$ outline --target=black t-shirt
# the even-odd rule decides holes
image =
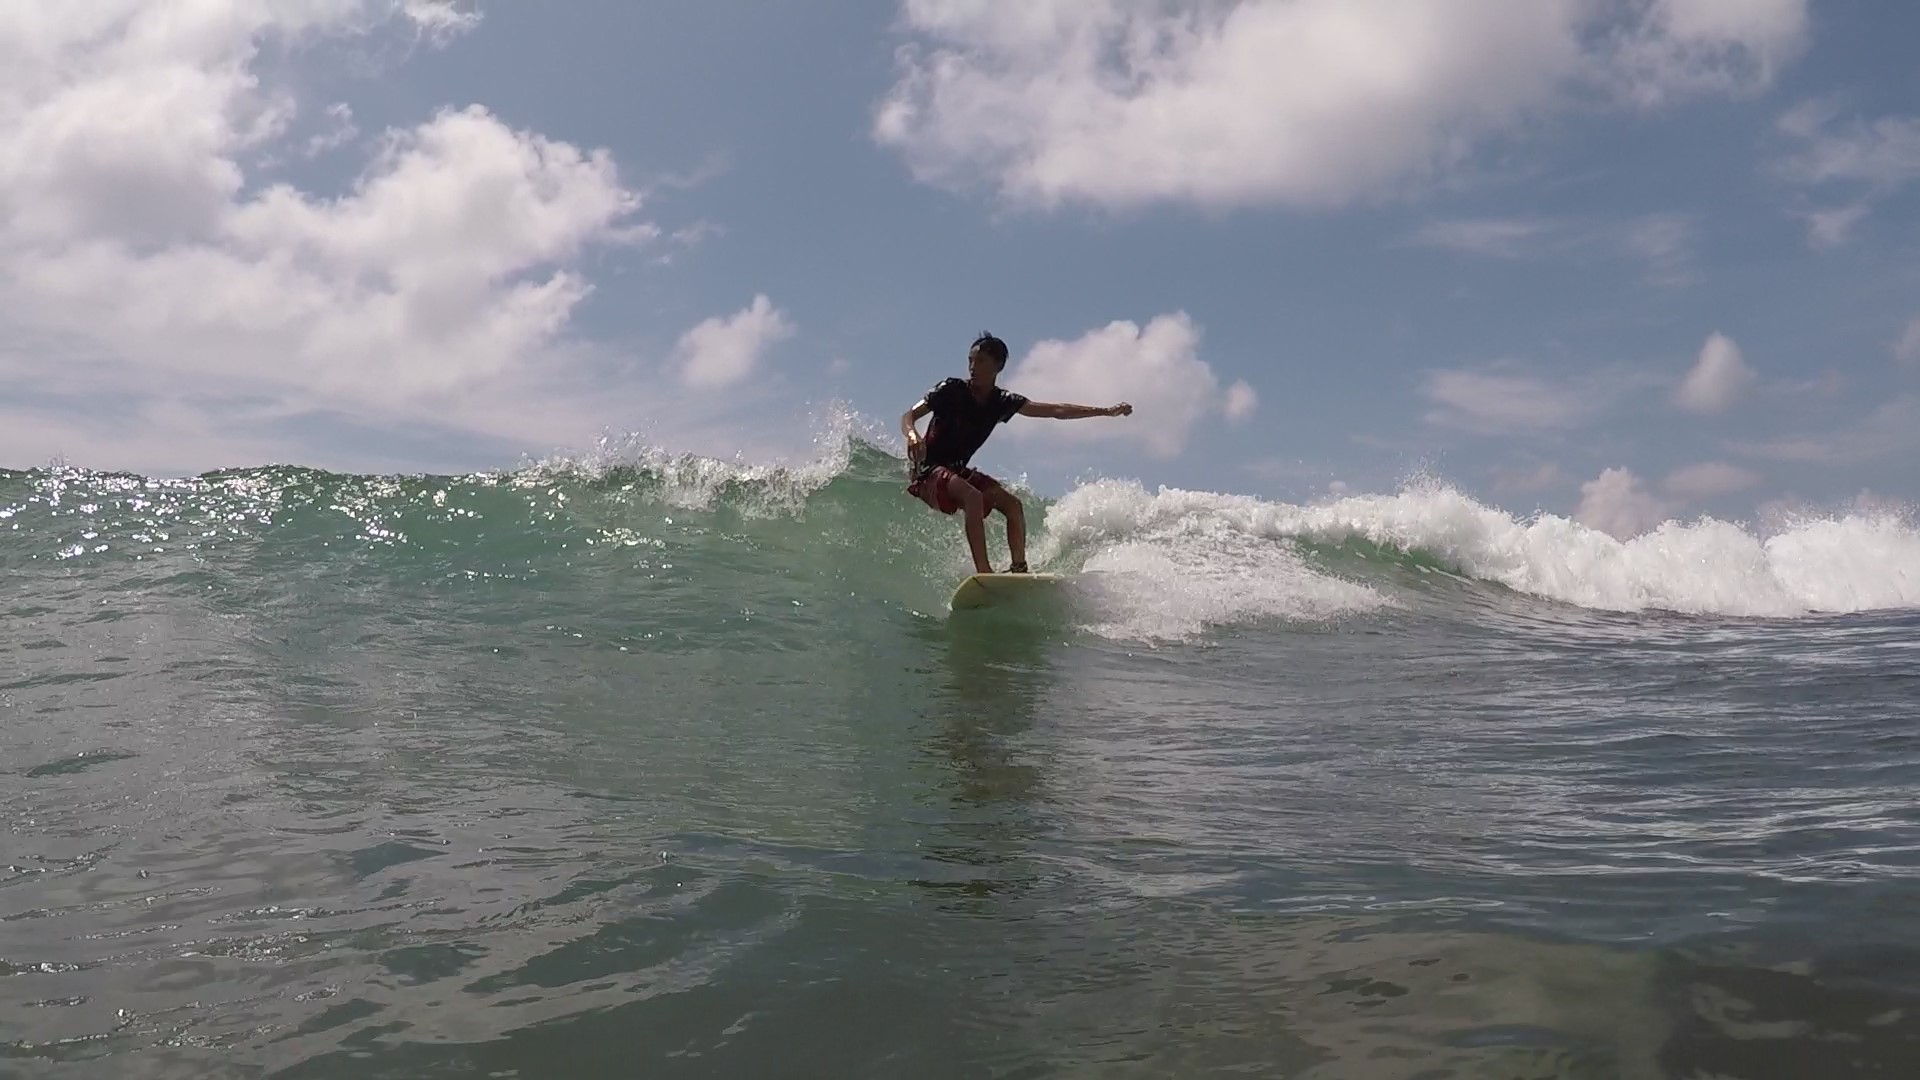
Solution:
[[[965,380],[950,376],[937,384],[924,397],[933,415],[925,441],[924,470],[940,465],[955,468],[965,466],[984,443],[996,425],[1009,421],[1029,399],[996,386],[984,404],[976,399]]]

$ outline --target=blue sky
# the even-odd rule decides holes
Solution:
[[[463,3],[440,0],[113,0],[91,9],[0,18],[0,357],[12,392],[0,400],[0,462],[174,472],[279,461],[354,471],[470,470],[590,448],[604,435],[723,458],[799,458],[840,402],[881,438],[984,328],[1012,344],[1006,384],[1040,398],[1137,406],[1127,420],[1013,421],[976,461],[1051,494],[1093,475],[1299,501],[1432,475],[1518,514],[1540,507],[1627,535],[1669,516],[1749,519],[1786,503],[1832,508],[1916,498],[1920,380],[1920,8],[1887,0],[941,0]]]

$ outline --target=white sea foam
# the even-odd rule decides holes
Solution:
[[[1173,491],[1149,494],[1135,484],[1101,483],[1079,488],[1047,512],[1047,532],[1034,549],[1043,565],[1072,558],[1090,577],[1080,593],[1095,631],[1110,637],[1140,640],[1186,639],[1216,626],[1258,619],[1319,620],[1348,613],[1378,609],[1392,602],[1376,588],[1315,572],[1297,552],[1249,525],[1263,504],[1244,497]]]
[[[1103,481],[1077,488],[1049,509],[1043,556],[1146,579],[1138,591],[1173,628],[1200,622],[1217,624],[1271,615],[1309,617],[1387,603],[1379,590],[1315,572],[1282,541],[1297,539],[1332,545],[1358,540],[1432,557],[1472,577],[1535,595],[1595,609],[1777,617],[1920,607],[1920,530],[1894,512],[1858,513],[1794,520],[1767,534],[1725,521],[1672,522],[1626,542],[1552,514],[1523,521],[1442,485],[1420,485],[1392,494],[1354,496],[1303,506],[1234,495],[1167,489],[1151,493],[1135,482]]]
[[[652,443],[644,432],[600,439],[588,451],[555,455],[517,471],[518,482],[543,483],[554,475],[576,475],[598,480],[617,468],[637,469],[657,479],[660,487],[652,496],[669,506],[687,510],[711,510],[727,495],[734,510],[754,516],[803,516],[808,498],[848,470],[855,442],[873,438],[870,426],[850,408],[837,404],[813,415],[814,429],[809,455],[801,460],[778,460],[762,463],[738,458],[731,460],[672,451]]]

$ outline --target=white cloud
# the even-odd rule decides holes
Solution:
[[[1645,263],[1648,280],[1657,285],[1674,287],[1695,283],[1699,275],[1694,266],[1695,236],[1695,221],[1687,215],[1667,213],[1643,216],[1628,223],[1621,235],[1625,248]]]
[[[1696,363],[1675,394],[1675,402],[1683,408],[1699,413],[1718,413],[1730,407],[1754,382],[1753,372],[1745,363],[1738,345],[1729,337],[1717,332],[1709,336]]]
[[[1476,369],[1446,369],[1427,372],[1420,390],[1436,407],[1424,416],[1429,423],[1485,435],[1542,434],[1581,427],[1646,381],[1646,376],[1616,367],[1569,377],[1554,378],[1530,370],[1517,362],[1503,361]]]
[[[1673,517],[1691,502],[1736,492],[1756,485],[1760,478],[1750,471],[1719,462],[1707,462],[1681,468],[1670,473],[1660,485],[1660,491],[1652,490],[1641,478],[1625,467],[1606,468],[1595,478],[1581,485],[1581,496],[1574,513],[1575,520],[1624,541],[1651,530]]]
[[[344,103],[336,103],[325,109],[325,114],[330,122],[328,130],[313,136],[308,140],[305,150],[306,157],[315,157],[345,145],[358,136],[359,131],[353,120],[351,107]]]
[[[1684,500],[1696,500],[1712,498],[1740,491],[1754,486],[1760,482],[1760,476],[1752,471],[1721,462],[1705,462],[1676,469],[1665,478],[1662,486],[1668,494]]]
[[[248,185],[248,162],[283,138],[300,107],[260,59],[270,43],[280,52],[332,39],[411,30],[438,41],[472,26],[479,16],[430,0],[103,0],[99,3],[22,8],[0,26],[0,328],[61,342],[61,352],[0,357],[0,365],[50,395],[81,402],[104,386],[139,400],[248,397],[272,403],[265,416],[337,415],[436,425],[471,436],[541,443],[584,437],[608,403],[592,368],[607,361],[566,346],[561,335],[590,286],[568,266],[589,246],[647,239],[655,230],[634,220],[640,199],[622,184],[610,156],[509,127],[482,106],[442,111],[414,127],[390,130],[346,192],[326,199],[285,184]],[[143,422],[186,423],[177,412],[134,411]],[[335,129],[313,148],[350,129],[350,113],[328,110]]]
[[[1671,504],[1647,490],[1638,477],[1626,468],[1608,468],[1593,480],[1581,485],[1582,497],[1574,513],[1575,521],[1625,541],[1655,528],[1669,518],[1672,511]]]
[[[765,295],[756,295],[749,306],[730,316],[709,318],[685,333],[676,347],[675,358],[682,380],[687,386],[709,389],[735,385],[752,375],[768,348],[794,335],[796,328],[785,313],[774,307]]]
[[[1825,249],[1844,243],[1877,202],[1920,179],[1920,117],[1892,116],[1841,123],[1835,106],[1829,101],[1816,100],[1801,103],[1781,115],[1776,127],[1794,146],[1777,166],[1784,178],[1815,191],[1846,191],[1839,204],[1806,212],[1811,245]]]
[[[1830,249],[1844,245],[1850,238],[1854,229],[1871,212],[1871,204],[1863,200],[1845,205],[1807,211],[1804,215],[1808,223],[1808,239],[1810,246],[1819,249]]]
[[[1674,287],[1695,283],[1700,277],[1695,266],[1696,222],[1689,214],[1663,213],[1612,221],[1527,217],[1440,220],[1426,224],[1408,238],[1407,243],[1493,258],[1520,259],[1555,257],[1585,258],[1597,253],[1643,263],[1648,281],[1661,286]]]
[[[1779,68],[1802,50],[1807,38],[1808,0],[1653,0],[1639,25],[1615,37],[1607,71],[1620,93],[1641,105],[1658,105],[1679,97],[1703,94],[1743,95],[1768,86]]]
[[[1856,120],[1849,124],[1838,124],[1833,107],[1820,101],[1800,105],[1782,115],[1777,126],[1785,134],[1801,143],[1797,151],[1782,166],[1790,176],[1810,185],[1835,182],[1855,183],[1873,190],[1890,190],[1920,178],[1920,117],[1883,117],[1870,121]]]
[[[1655,0],[1656,18],[1677,42],[1713,47],[1736,46],[1758,54],[1761,58],[1798,47],[1806,31],[1807,9],[1804,0]]]
[[[618,186],[609,160],[508,128],[477,106],[390,136],[385,150],[346,198],[322,202],[281,184],[245,201],[163,177],[176,208],[172,221],[145,226],[121,219],[107,198],[141,198],[133,173],[113,190],[74,195],[59,233],[50,236],[47,218],[16,228],[8,308],[111,346],[146,375],[216,376],[314,396],[337,406],[404,407],[514,371],[558,332],[588,288],[574,273],[543,269],[574,256],[586,243],[611,239],[614,227],[637,203]]]
[[[1805,38],[1805,0],[1652,0],[1145,0],[902,0],[902,22],[915,40],[898,53],[900,79],[875,113],[874,138],[899,151],[922,181],[950,186],[991,185],[1012,202],[1047,207],[1074,200],[1115,208],[1166,200],[1220,206],[1256,203],[1341,204],[1449,173],[1484,145],[1596,84],[1628,100],[1648,105],[1700,93],[1739,93],[1764,85]]]
[[[1155,317],[1143,329],[1131,321],[1116,321],[1072,341],[1040,341],[1022,358],[1009,366],[1000,383],[1034,400],[1104,406],[1124,401],[1134,404],[1134,415],[1122,418],[1098,418],[1069,421],[1021,421],[1013,425],[1018,437],[1135,443],[1161,458],[1180,453],[1195,426],[1210,416],[1250,412],[1255,402],[1252,389],[1241,382],[1223,394],[1211,366],[1197,355],[1201,333],[1184,311]]]
[[[1537,218],[1511,218],[1507,219],[1463,219],[1432,222],[1418,230],[1412,238],[1414,244],[1497,258],[1518,259],[1537,253],[1542,239],[1562,230],[1560,223]]]
[[[1428,415],[1429,421],[1488,433],[1553,430],[1576,426],[1588,417],[1588,403],[1576,387],[1551,383],[1535,375],[1489,371],[1446,370],[1430,373],[1424,389],[1426,396],[1443,407]]]
[[[1249,419],[1258,408],[1258,394],[1245,380],[1237,380],[1228,388],[1223,407],[1224,414],[1230,422],[1241,423]]]
[[[402,8],[406,16],[416,24],[422,32],[431,37],[442,38],[472,29],[481,19],[477,12],[463,11],[450,0],[401,0]]]
[[[1824,434],[1790,436],[1755,442],[1738,442],[1730,444],[1731,449],[1750,456],[1766,459],[1832,465],[1857,464],[1920,450],[1920,396],[1908,394],[1887,401],[1857,423]]]
[[[1908,323],[1894,347],[1893,352],[1896,359],[1906,363],[1920,363],[1920,317],[1917,317]]]
[[[199,472],[220,461],[262,464],[282,460],[286,442],[216,422],[192,402],[154,398],[142,402],[131,415],[81,411],[67,415],[0,402],[0,461],[13,468],[44,467],[58,462],[84,466],[89,460],[139,461],[150,474],[181,475]],[[372,455],[356,455],[348,467],[384,472],[391,463]]]

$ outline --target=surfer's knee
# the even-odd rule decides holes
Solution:
[[[987,488],[983,494],[987,507],[992,510],[997,510],[1010,519],[1023,514],[1023,508],[1018,498],[1002,486],[995,484]]]
[[[980,490],[971,484],[961,480],[955,479],[949,483],[949,492],[960,504],[965,513],[971,517],[983,516],[986,509],[985,499]]]

